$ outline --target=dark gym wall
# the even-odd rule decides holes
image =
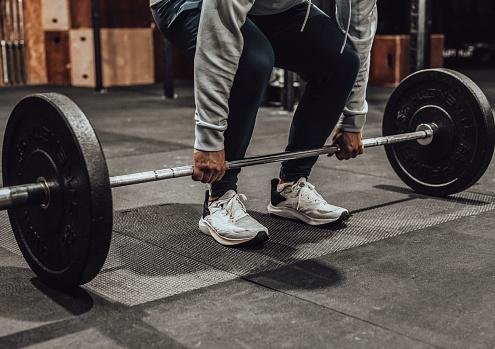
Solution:
[[[488,66],[495,67],[495,31],[494,27],[495,15],[495,0],[430,0],[432,5],[432,32],[445,34],[446,40],[446,65],[452,67],[464,66],[469,67],[484,67]],[[409,34],[410,20],[410,0],[378,0],[380,22],[379,20],[378,34]]]

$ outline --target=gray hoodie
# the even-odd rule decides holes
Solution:
[[[234,78],[236,74],[243,47],[243,39],[240,29],[244,23],[248,14],[265,15],[280,13],[304,2],[311,6],[311,0],[203,0],[202,9],[197,41],[194,69],[196,113],[195,111],[196,131],[195,149],[207,151],[217,151],[223,149],[224,145],[223,133],[227,127],[229,110],[228,101]],[[361,68],[354,88],[337,126],[345,131],[358,132],[363,128],[368,110],[366,99],[366,91],[368,80],[370,60],[370,52],[377,25],[376,0],[336,0],[336,18],[341,28],[346,34],[346,40],[350,40],[356,49],[361,59]],[[305,23],[301,23],[301,29],[304,30]],[[151,0],[152,4],[161,0]]]

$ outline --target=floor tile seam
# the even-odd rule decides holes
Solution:
[[[326,305],[320,304],[316,302],[296,295],[282,290],[279,290],[273,287],[266,285],[262,282],[253,280],[248,276],[240,278],[267,289],[281,293],[285,295],[316,306],[322,308],[326,309],[331,311],[342,315],[371,325],[382,329],[386,331],[394,333],[398,335],[420,343],[424,344],[433,348],[442,349],[447,349],[445,348],[425,341],[402,332],[386,326],[381,324],[376,323],[370,320],[336,309]]]

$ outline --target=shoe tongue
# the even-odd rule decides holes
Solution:
[[[307,181],[307,179],[305,177],[302,177],[295,183],[299,184],[308,182]]]
[[[284,183],[279,183],[277,186],[277,191],[280,192],[284,190],[286,188],[293,185],[295,183],[293,182],[288,182]]]
[[[228,200],[235,196],[237,193],[233,190],[228,190],[224,195],[219,198],[218,197],[218,201],[223,201]]]
[[[277,191],[281,192],[282,191],[286,188],[290,186],[303,184],[307,182],[306,178],[305,177],[301,177],[297,182],[287,182],[282,184],[278,184],[277,187]]]

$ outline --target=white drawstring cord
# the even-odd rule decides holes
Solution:
[[[305,28],[309,18],[310,12],[312,5],[312,0],[309,0],[307,9],[305,17],[301,30],[301,32],[303,32]]]
[[[342,47],[340,53],[342,54],[344,50],[347,43],[351,23],[352,9],[352,0],[349,0],[349,8],[348,21],[345,35],[345,39]]]
[[[343,53],[348,40],[349,33],[351,24],[352,8],[352,0],[349,0],[349,8],[348,21],[346,29],[345,37],[340,53],[341,54]],[[311,9],[312,5],[312,0],[305,0],[308,1],[308,5],[304,21],[301,30],[301,32],[303,32],[306,26],[309,19]]]

